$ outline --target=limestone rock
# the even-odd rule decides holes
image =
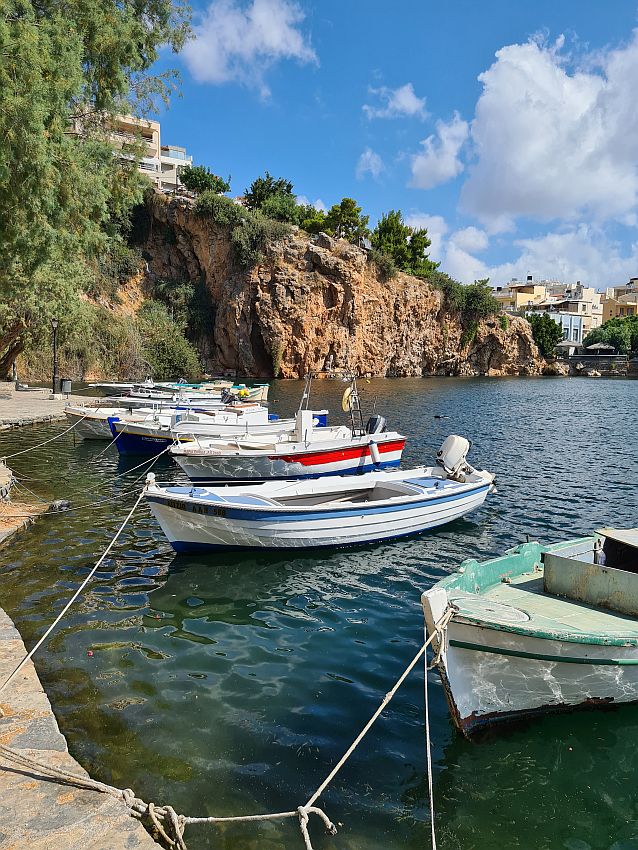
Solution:
[[[502,323],[495,317],[479,322],[469,341],[458,315],[445,308],[441,292],[421,280],[401,273],[384,283],[362,249],[324,234],[308,238],[301,230],[266,248],[261,262],[249,271],[240,271],[232,261],[229,229],[196,216],[189,201],[154,196],[148,206],[150,219],[144,251],[148,261],[148,285],[155,279],[188,279],[205,288],[206,321],[196,341],[206,369],[214,374],[230,370],[263,377],[272,376],[273,362],[281,363],[281,377],[303,377],[308,370],[324,369],[327,364],[377,376],[540,374],[543,362],[532,339],[529,323],[518,317]]]

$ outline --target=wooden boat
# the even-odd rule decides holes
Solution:
[[[409,470],[382,470],[354,476],[340,476],[292,481],[276,481],[215,487],[158,486],[152,473],[147,480],[145,497],[171,545],[177,552],[210,550],[222,548],[294,549],[310,547],[331,547],[374,542],[421,532],[450,522],[481,506],[493,485],[493,474],[475,470],[465,461],[470,442],[454,435],[446,440],[438,454],[436,467],[420,467]]]
[[[198,438],[185,444],[179,442],[170,448],[170,453],[191,480],[198,483],[213,483],[302,478],[359,473],[399,466],[406,439],[400,433],[385,430],[385,420],[379,416],[371,417],[363,433],[345,426],[313,428],[311,412],[299,410],[294,431],[266,436],[249,435],[225,440]]]
[[[457,571],[421,595],[427,629],[430,633],[449,605],[455,614],[443,632],[433,639],[437,663],[454,723],[466,735],[498,722],[575,708],[638,701],[638,529],[625,530],[605,528],[592,535],[553,545],[526,543],[508,551],[504,556],[481,563],[475,560],[464,561]]]

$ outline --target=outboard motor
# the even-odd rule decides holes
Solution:
[[[231,405],[237,402],[237,397],[227,388],[223,388],[221,392],[221,400],[223,404],[227,405]]]
[[[472,472],[472,467],[468,464],[466,460],[471,444],[466,438],[456,435],[451,435],[446,438],[436,455],[437,465],[442,467],[450,478],[461,482],[465,482],[465,472]]]
[[[369,418],[365,428],[366,434],[376,434],[386,432],[386,418],[380,415],[374,415]]]

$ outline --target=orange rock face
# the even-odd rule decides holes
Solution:
[[[527,375],[540,373],[542,361],[532,339],[530,325],[522,318],[481,320],[473,334],[464,333],[459,315],[445,308],[441,292],[421,280],[401,273],[384,283],[364,251],[343,240],[332,239],[322,234],[313,238],[300,231],[266,248],[262,262],[249,271],[241,271],[233,264],[229,230],[196,215],[188,201],[155,197],[149,207],[151,219],[145,248],[149,279],[188,280],[200,284],[206,304],[197,341],[205,367],[214,373],[230,370],[257,376],[303,377],[309,369],[345,368],[376,376],[465,375]]]

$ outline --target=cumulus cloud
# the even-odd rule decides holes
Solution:
[[[440,219],[437,226],[440,235],[436,250],[432,252],[432,258],[441,261],[441,270],[463,283],[470,283],[477,279],[488,277],[493,285],[503,285],[514,277],[520,280],[530,273],[537,279],[561,280],[566,282],[580,280],[599,289],[624,282],[636,273],[638,266],[638,241],[626,247],[617,239],[610,236],[606,227],[595,223],[580,223],[555,231],[549,231],[534,237],[515,239],[512,244],[516,258],[497,265],[478,255],[489,247],[489,239],[485,232],[473,227],[469,227],[448,233],[449,228],[441,217],[415,216],[413,221],[427,227],[426,218]]]
[[[308,206],[312,206],[317,210],[323,212],[327,212],[327,207],[325,203],[319,197],[314,201],[309,200],[309,198],[304,195],[299,195],[301,196],[297,196],[296,200],[299,205]]]
[[[497,52],[494,64],[478,78],[483,85],[471,127],[473,150],[476,158],[462,191],[462,207],[483,222],[492,232],[511,228],[517,217],[574,220],[585,214],[601,221],[613,218],[630,221],[638,200],[638,158],[636,154],[638,115],[635,105],[635,92],[638,85],[638,31],[634,31],[631,41],[620,48],[585,57],[579,68],[571,69],[563,52],[564,38],[549,46],[538,40],[507,46]]]
[[[443,254],[443,239],[447,233],[449,228],[444,218],[439,215],[430,215],[418,212],[414,212],[406,217],[406,224],[414,228],[423,228],[427,229],[429,238],[431,242],[431,246],[428,253],[431,259],[435,261],[441,261]]]
[[[385,168],[383,161],[379,155],[370,148],[366,148],[359,157],[356,168],[356,175],[357,179],[363,179],[366,174],[370,174],[375,180]]]
[[[317,63],[317,57],[308,39],[300,29],[305,16],[300,6],[292,0],[253,0],[245,5],[235,0],[213,0],[194,27],[194,39],[188,42],[181,53],[191,74],[199,82],[219,84],[233,81],[258,88],[263,97],[267,97],[270,92],[264,78],[266,72],[276,62],[286,59],[295,59],[302,63]]]
[[[369,119],[378,118],[387,119],[401,117],[412,117],[425,118],[427,114],[425,106],[426,102],[425,98],[419,98],[416,94],[412,83],[408,83],[395,89],[383,87],[377,89],[371,88],[368,92],[378,97],[378,105],[364,105],[363,109]]]
[[[411,185],[415,188],[429,189],[446,182],[460,174],[463,170],[464,166],[460,158],[461,149],[468,138],[469,130],[468,123],[461,118],[456,111],[449,122],[437,121],[435,133],[422,141],[423,150],[412,157],[411,167],[412,175]]]

